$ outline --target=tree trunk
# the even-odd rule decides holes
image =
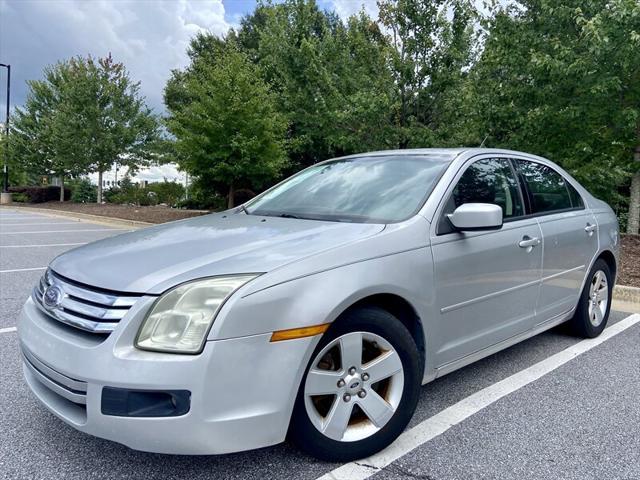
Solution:
[[[98,179],[97,198],[97,202],[98,204],[102,204],[103,182],[103,172],[99,170],[98,175]]]
[[[401,128],[400,129],[400,137],[398,143],[399,149],[405,149],[408,144],[408,140],[406,137],[406,133],[405,128],[407,121],[407,102],[405,86],[404,83],[401,87],[401,107],[399,123]]]
[[[62,174],[60,177],[60,197],[59,201],[62,202],[64,202],[64,178]]]
[[[229,209],[234,207],[234,200],[235,192],[233,183],[231,183],[229,187],[228,200],[228,207]]]
[[[630,234],[636,234],[640,233],[640,170],[635,172],[632,178],[630,190],[630,198],[628,214],[627,233]],[[640,145],[636,149],[634,157],[636,162],[640,162]]]

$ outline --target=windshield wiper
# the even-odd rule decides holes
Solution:
[[[364,218],[368,219],[368,217],[353,216],[347,215],[347,216],[317,215],[309,214],[311,215],[300,215],[286,212],[253,210],[252,215],[276,217],[282,218],[297,219],[318,221],[339,222],[344,222],[349,223],[354,221],[350,217],[353,217],[360,221]]]
[[[247,209],[244,205],[241,205],[239,208],[239,210],[245,213],[246,215],[250,215],[249,211]]]

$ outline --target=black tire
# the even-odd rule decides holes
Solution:
[[[322,460],[344,462],[367,457],[387,447],[403,432],[414,413],[419,398],[422,376],[422,365],[416,344],[406,327],[395,317],[386,311],[376,307],[362,307],[347,312],[333,324],[321,340],[312,355],[299,388],[289,429],[289,438],[301,449],[311,455]],[[315,427],[309,418],[304,404],[304,388],[308,372],[314,360],[324,347],[337,338],[350,332],[366,332],[378,335],[391,344],[398,354],[403,367],[404,381],[401,399],[395,412],[386,425],[369,437],[355,441],[337,441],[326,436]]]
[[[569,324],[572,333],[577,336],[584,338],[594,338],[600,335],[606,327],[611,306],[613,283],[611,271],[607,263],[602,259],[598,259],[594,264],[588,275],[577,305],[575,313]],[[608,299],[605,313],[601,322],[597,326],[592,323],[589,313],[590,295],[590,287],[597,272],[603,272],[607,281]]]

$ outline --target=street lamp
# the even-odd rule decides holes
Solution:
[[[7,75],[6,98],[6,125],[5,123],[6,143],[7,141],[5,156],[3,170],[4,179],[3,180],[3,192],[6,193],[8,192],[8,168],[9,146],[9,132],[10,110],[10,89],[11,67],[9,64],[0,63],[0,67],[3,67],[7,68]]]

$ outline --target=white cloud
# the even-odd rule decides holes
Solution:
[[[352,15],[356,14],[364,8],[365,12],[373,19],[377,19],[379,10],[377,4],[377,0],[330,0],[330,5],[343,20],[345,20]]]
[[[110,52],[116,61],[122,61],[129,70],[133,79],[141,82],[141,89],[149,104],[158,112],[162,111],[162,91],[172,69],[184,67],[188,62],[186,51],[191,37],[200,31],[209,31],[218,35],[224,35],[231,26],[225,19],[225,10],[222,0],[176,1],[122,0],[115,2],[100,0],[0,0],[0,62],[12,64],[12,105],[23,104],[27,90],[25,80],[41,78],[42,69],[47,65],[72,56],[91,54],[98,57],[106,56]]]

